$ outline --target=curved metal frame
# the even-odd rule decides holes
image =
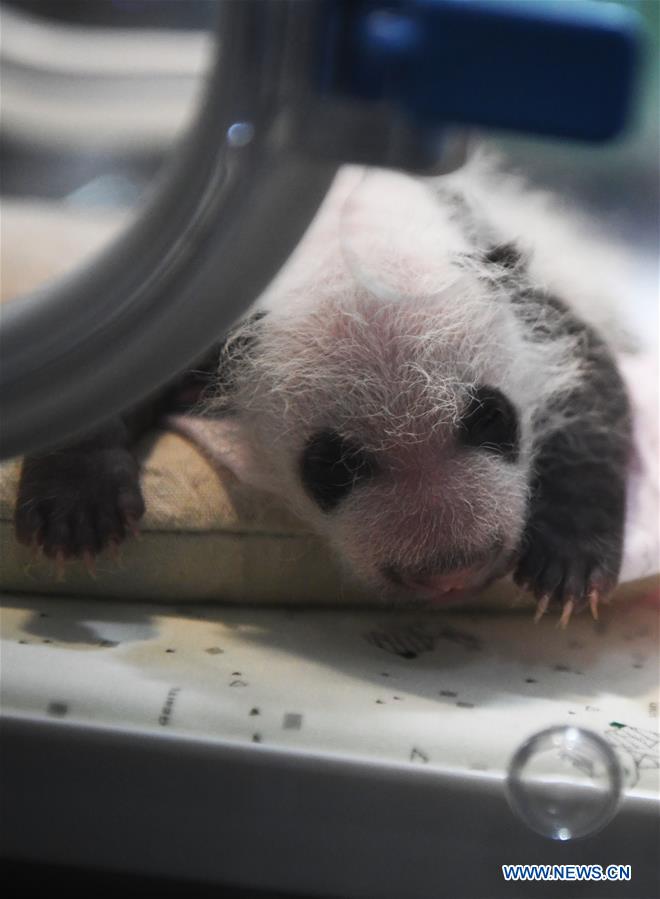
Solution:
[[[2,453],[4,457],[56,444],[140,399],[203,352],[267,284],[295,246],[330,185],[338,164],[334,161],[314,162],[298,151],[301,124],[312,104],[310,78],[323,4],[282,1],[244,0],[219,5],[217,56],[201,111],[164,184],[140,217],[102,256],[67,280],[4,306],[0,335],[0,396],[3,416]],[[73,381],[71,372],[85,373]]]

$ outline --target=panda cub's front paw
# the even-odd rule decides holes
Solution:
[[[15,513],[15,528],[18,541],[56,560],[58,574],[62,574],[65,561],[72,558],[84,559],[91,574],[94,569],[94,557],[108,547],[116,546],[130,533],[137,534],[137,524],[145,509],[139,481],[139,467],[134,457],[125,447],[104,447],[91,450],[70,448],[46,454],[25,457],[21,473]]]
[[[567,626],[574,611],[580,611],[588,605],[594,618],[598,618],[599,603],[606,598],[616,585],[621,562],[622,548],[622,534],[610,535],[606,538],[596,538],[591,535],[579,535],[569,528],[562,534],[541,525],[529,530],[525,538],[514,574],[514,580],[519,586],[533,594],[538,602],[535,621],[539,620],[552,605],[560,609],[559,625],[563,628]]]

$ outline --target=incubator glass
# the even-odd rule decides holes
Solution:
[[[658,585],[653,496],[647,491],[616,601],[595,620],[579,614],[565,632],[550,617],[537,623],[512,584],[459,611],[384,608],[365,590],[351,592],[325,548],[296,521],[233,478],[217,479],[211,461],[174,428],[143,443],[148,498],[157,510],[119,558],[100,557],[95,580],[81,564],[69,565],[65,579],[14,541],[12,515],[19,454],[78,432],[185,367],[258,295],[292,252],[341,165],[355,162],[429,174],[454,171],[483,133],[535,185],[564,195],[626,245],[635,260],[629,299],[630,329],[657,365],[658,119],[658,3],[588,4],[422,0],[384,4],[263,0],[38,3],[2,3],[2,295],[0,381],[4,420],[0,474],[0,583],[2,590],[3,857],[13,863],[136,876],[276,895],[413,898],[572,895],[569,884],[507,880],[505,864],[625,866],[600,879],[598,896],[652,897],[659,887]],[[391,288],[383,271],[365,268],[360,235],[353,230],[342,247],[357,278],[384,295]],[[451,35],[473,35],[473,54],[453,54]],[[452,77],[456,92],[432,80]],[[653,384],[643,402],[658,403]],[[587,102],[602,93],[611,105]]]

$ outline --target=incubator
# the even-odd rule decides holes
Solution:
[[[98,3],[2,4],[3,205],[2,250],[0,535],[2,602],[3,857],[17,870],[123,875],[128,885],[225,888],[228,894],[347,897],[471,897],[576,895],[576,866],[588,865],[600,897],[657,895],[660,844],[658,706],[657,408],[657,151],[657,5],[500,0],[312,0],[238,0]],[[100,556],[93,578],[82,563],[69,563],[64,576],[14,541],[13,509],[21,455],[70,438],[147,394],[198,357],[260,294],[291,255],[343,163],[438,175],[458,170],[483,134],[534,183],[563,195],[606,226],[634,255],[629,301],[629,328],[646,347],[639,406],[647,411],[638,517],[629,529],[624,582],[597,621],[579,614],[565,631],[548,618],[536,624],[522,593],[508,582],[454,611],[383,607],[368,589],[349,583],[327,547],[277,503],[228,474],[180,422],[170,423],[139,447],[147,509],[140,541],[128,540],[119,557]],[[517,864],[550,866],[540,873],[504,870]]]

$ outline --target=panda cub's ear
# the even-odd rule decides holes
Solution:
[[[512,241],[491,246],[486,252],[484,256],[484,261],[489,264],[511,272],[520,272],[525,269],[526,260],[524,254]]]
[[[215,386],[221,396],[230,397],[237,384],[237,378],[238,372],[244,362],[257,348],[259,340],[260,323],[266,316],[268,312],[261,310],[250,315],[238,322],[234,328],[226,334],[219,347],[219,356],[217,374]]]

